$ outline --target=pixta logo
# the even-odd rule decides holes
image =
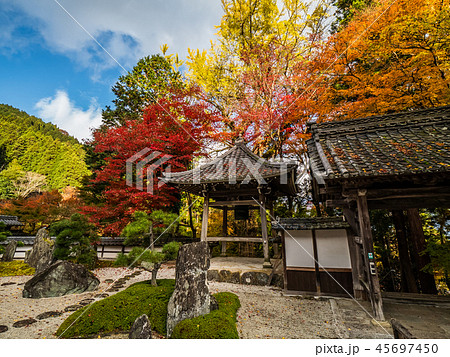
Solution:
[[[145,148],[132,156],[126,160],[126,185],[132,188],[134,184],[137,189],[142,191],[146,190],[148,193],[153,194],[155,174],[172,156],[156,151],[152,151],[149,148]],[[158,180],[157,188],[164,186],[164,182]],[[164,172],[170,172],[171,166],[167,165]],[[145,178],[145,186],[144,183],[144,176]]]

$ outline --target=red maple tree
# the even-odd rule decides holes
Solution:
[[[188,93],[184,92],[173,93],[170,98],[161,100],[151,105],[145,110],[142,120],[129,120],[122,126],[109,129],[105,131],[98,130],[94,134],[94,138],[90,144],[94,146],[95,153],[102,153],[106,155],[105,161],[101,168],[95,171],[90,184],[103,186],[102,203],[97,205],[86,206],[82,208],[82,212],[90,217],[91,221],[101,229],[103,234],[114,236],[118,236],[136,210],[148,212],[158,209],[170,209],[178,198],[176,189],[166,186],[158,187],[158,177],[166,166],[170,165],[172,171],[187,170],[194,156],[202,155],[203,142],[211,136],[216,117],[204,103],[194,100],[191,89]],[[145,153],[135,161],[133,167],[137,168],[135,164],[152,153],[159,152],[143,169],[143,189],[127,185],[126,176],[127,160],[146,148]],[[155,180],[145,180],[146,168],[163,155],[169,155],[170,159],[164,163],[164,167],[158,167],[154,169]],[[139,177],[140,172],[135,172],[133,177]],[[148,190],[150,184],[153,184],[153,190]]]

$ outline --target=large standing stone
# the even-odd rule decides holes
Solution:
[[[210,295],[207,280],[207,272],[210,265],[210,256],[208,243],[204,241],[184,245],[179,249],[176,265],[176,278],[175,289],[168,303],[167,334],[169,338],[177,323],[183,320],[207,314],[210,312]]]
[[[135,320],[131,329],[129,333],[129,339],[150,339],[152,338],[151,329],[151,325],[148,317],[145,313]]]
[[[96,277],[83,266],[66,261],[58,261],[43,271],[37,274],[31,279],[25,283],[23,294],[23,298],[33,298],[54,297],[91,291],[96,289],[100,282]]]
[[[2,261],[6,262],[10,262],[13,261],[15,254],[17,246],[17,242],[11,239],[5,249],[2,257]]]
[[[43,271],[49,267],[54,261],[53,253],[54,245],[50,238],[49,234],[46,228],[42,228],[38,230],[33,246],[32,250],[26,256],[24,262],[30,266],[36,269],[35,274],[37,274]]]

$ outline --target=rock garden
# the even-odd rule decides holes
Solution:
[[[209,251],[206,243],[194,243],[181,246],[176,263],[172,260],[161,263],[155,285],[154,270],[141,265],[133,267],[101,267],[90,271],[78,264],[60,261],[51,264],[45,269],[37,273],[35,269],[22,262],[1,262],[0,293],[0,338],[207,338],[335,338],[348,336],[347,327],[338,320],[328,301],[285,296],[278,287],[237,284],[214,281],[208,281]]]

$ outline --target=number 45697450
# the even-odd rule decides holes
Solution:
[[[385,343],[387,344],[378,344],[375,349],[380,353],[401,353],[399,354],[405,353],[409,353],[413,352],[426,354],[430,353],[434,354],[438,352],[438,344],[416,344],[412,343],[406,344],[391,344]]]

